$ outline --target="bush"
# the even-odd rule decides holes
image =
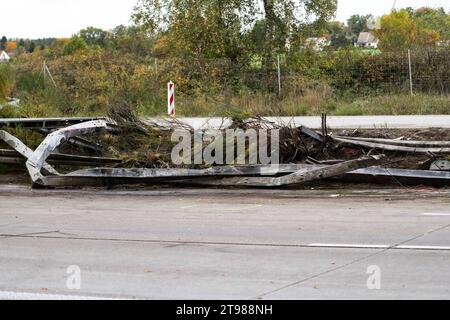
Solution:
[[[7,97],[11,94],[14,84],[13,80],[11,67],[9,63],[0,63],[0,101],[5,101]]]

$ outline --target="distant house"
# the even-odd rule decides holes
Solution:
[[[357,47],[362,48],[366,48],[377,49],[378,47],[379,40],[371,33],[369,32],[361,32],[355,45]]]
[[[9,61],[11,59],[9,55],[5,52],[7,51],[4,51],[0,50],[0,62],[7,61]]]
[[[330,46],[331,42],[331,41],[324,37],[311,37],[306,39],[304,44],[304,48],[307,48],[312,49],[318,51],[322,51],[325,47]]]

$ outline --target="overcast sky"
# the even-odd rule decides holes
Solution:
[[[2,1],[0,9],[2,13],[0,21],[0,34],[12,38],[69,37],[81,29],[89,26],[93,26],[105,29],[110,29],[121,24],[129,24],[132,10],[136,0],[6,0]],[[394,5],[394,0],[338,0],[337,20],[344,21],[353,14],[370,14],[381,15],[390,11]],[[450,0],[397,0],[396,8],[409,6],[414,7],[429,6],[433,7],[441,6],[450,11]]]

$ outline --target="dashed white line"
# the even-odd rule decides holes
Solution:
[[[118,300],[112,298],[102,297],[88,296],[68,295],[50,294],[32,293],[20,292],[4,291],[0,291],[0,300]]]
[[[328,244],[315,243],[307,245],[310,247],[314,247],[333,248],[355,248],[374,249],[384,249],[389,248],[389,245],[375,245],[355,244]]]
[[[398,246],[392,245],[388,245],[354,244],[325,244],[316,243],[307,245],[307,247],[318,248],[331,248],[354,249],[385,249],[408,250],[431,250],[450,251],[450,246],[435,246],[427,245],[429,246],[413,245],[396,245]]]
[[[401,245],[403,246],[398,246],[394,248],[400,249],[417,250],[442,250],[446,251],[450,250],[450,246],[411,246]]]
[[[421,215],[426,216],[449,216],[450,218],[450,213],[424,213]]]

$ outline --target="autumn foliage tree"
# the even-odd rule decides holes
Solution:
[[[274,53],[286,51],[286,45],[299,33],[306,23],[314,22],[318,25],[330,19],[336,12],[337,0],[171,0],[167,1],[153,0],[140,0],[134,11],[134,20],[150,30],[163,34],[167,45],[172,48],[174,54],[185,53],[208,58],[227,58],[233,61],[237,61],[248,58],[256,54],[255,48],[263,49],[261,58],[264,65],[268,68],[272,68]],[[248,33],[255,26],[259,27],[253,35],[253,39],[260,39],[263,43],[252,47],[248,41]]]
[[[6,44],[5,48],[7,52],[13,52],[17,47],[17,43],[13,41],[8,41]]]
[[[426,20],[430,18],[425,18],[423,12],[429,12],[428,9],[421,8],[415,12],[410,10],[403,9],[398,11],[394,10],[390,14],[386,15],[381,18],[381,29],[375,31],[376,36],[381,40],[379,45],[382,50],[391,51],[411,49],[417,47],[422,47],[435,46],[441,38],[441,34],[438,30],[433,29],[429,26],[431,21]],[[441,32],[445,35],[445,29]]]

